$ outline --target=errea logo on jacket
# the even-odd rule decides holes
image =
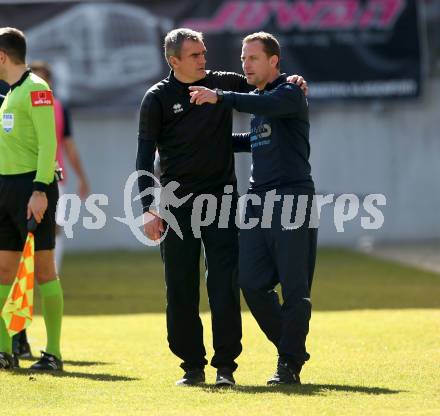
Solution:
[[[32,106],[52,106],[53,104],[53,96],[51,91],[32,91],[31,94],[31,98]]]
[[[183,112],[183,109],[181,104],[179,103],[177,103],[173,105],[173,109],[175,114],[182,112]]]

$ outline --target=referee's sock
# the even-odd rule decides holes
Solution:
[[[0,352],[4,352],[12,355],[12,339],[8,334],[4,320],[0,316]],[[0,310],[2,310],[10,291],[12,284],[6,285],[0,285]]]
[[[46,328],[47,340],[46,352],[57,357],[61,360],[60,344],[62,319],[64,302],[63,301],[63,293],[59,278],[45,283],[39,286],[42,300],[42,310]]]

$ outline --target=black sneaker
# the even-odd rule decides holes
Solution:
[[[30,346],[30,344],[26,342],[27,343],[19,343],[13,346],[14,355],[20,358],[33,358]]]
[[[205,374],[203,369],[197,368],[198,369],[193,369],[186,371],[182,379],[178,380],[175,385],[189,385],[191,386],[206,382],[205,381]]]
[[[277,369],[275,373],[267,382],[268,385],[293,384],[301,384],[299,373],[295,372],[295,370],[285,361],[278,359]]]
[[[0,369],[10,369],[19,368],[19,362],[18,358],[14,355],[8,354],[9,353],[0,352]]]
[[[32,358],[32,354],[30,346],[27,339],[27,335],[25,330],[24,330],[19,333],[13,336],[12,339],[12,347],[14,355],[15,355],[20,358]]]
[[[217,371],[217,375],[216,379],[215,386],[222,387],[234,386],[235,384],[235,380],[233,376],[233,372],[231,369],[227,368],[219,368]]]
[[[46,371],[63,371],[63,362],[55,356],[51,354],[49,354],[43,351],[41,351],[41,356],[40,360],[39,360],[30,367],[31,370]]]

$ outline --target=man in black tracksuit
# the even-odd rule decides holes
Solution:
[[[205,71],[205,47],[201,34],[187,29],[175,29],[165,37],[165,56],[172,69],[169,76],[148,90],[141,105],[138,140],[137,171],[153,172],[154,153],[157,147],[160,157],[161,183],[163,187],[175,180],[181,185],[174,193],[179,199],[192,193],[193,197],[178,208],[170,208],[183,234],[183,239],[170,227],[166,236],[161,243],[161,253],[164,264],[167,293],[167,319],[168,341],[171,351],[181,359],[185,375],[177,384],[196,384],[205,381],[204,368],[206,364],[202,325],[199,315],[199,265],[201,242],[204,248],[207,288],[212,317],[214,356],[210,364],[217,368],[216,386],[235,384],[233,373],[237,367],[235,360],[241,352],[241,322],[238,279],[238,237],[233,215],[226,228],[219,228],[217,218],[211,225],[201,228],[201,238],[196,238],[192,232],[191,223],[192,202],[197,195],[210,194],[220,197],[227,186],[233,195],[232,213],[237,201],[232,138],[232,109],[209,106],[199,107],[190,103],[189,86],[196,85],[242,92],[251,91],[245,77],[232,73]],[[152,195],[142,197],[145,234],[152,240],[160,239],[165,228],[165,224],[154,206]],[[145,175],[139,177],[139,191],[143,192],[153,185],[153,180]],[[302,85],[302,77],[296,81]]]
[[[180,207],[171,209],[183,234],[183,240],[170,227],[166,237],[161,243],[161,253],[164,264],[167,295],[167,319],[168,341],[171,351],[181,359],[185,375],[177,384],[196,384],[204,381],[205,351],[202,325],[199,315],[199,267],[201,243],[204,247],[206,271],[206,282],[212,317],[214,356],[211,363],[217,370],[217,385],[234,384],[233,373],[237,366],[235,360],[242,350],[241,339],[242,334],[238,282],[238,247],[237,230],[232,218],[227,228],[219,229],[215,223],[201,229],[201,239],[194,236],[191,227],[192,202],[196,195],[204,193],[222,195],[226,185],[232,186],[235,204],[237,199],[232,138],[232,110],[224,108],[201,108],[191,104],[188,87],[196,82],[211,88],[224,88],[235,91],[250,91],[246,79],[238,74],[205,71],[205,49],[201,35],[196,32],[176,29],[168,34],[165,41],[165,51],[167,59],[173,69],[168,77],[148,90],[141,105],[138,143],[137,170],[152,172],[156,146],[160,155],[161,185],[165,186],[171,181],[177,181],[180,185],[175,194],[179,199],[193,192],[193,198]],[[164,225],[152,203],[152,197],[146,195],[142,200],[146,236],[154,240],[159,239],[164,229]],[[147,176],[139,176],[139,192],[153,185],[152,180]]]
[[[286,82],[286,76],[279,73],[279,44],[271,34],[257,33],[244,38],[242,56],[243,68],[249,83],[257,86],[257,90],[250,94],[207,90],[194,86],[191,101],[197,104],[220,103],[214,107],[228,108],[252,114],[251,133],[234,135],[235,147],[237,151],[251,150],[253,166],[249,192],[255,198],[247,203],[245,223],[257,218],[258,224],[255,228],[242,227],[240,231],[239,258],[239,280],[243,293],[253,315],[268,338],[276,346],[279,356],[276,372],[267,384],[300,383],[299,374],[303,365],[309,358],[305,345],[311,312],[310,294],[316,257],[317,230],[309,225],[314,188],[309,161],[310,151],[309,134],[308,103],[300,88]],[[280,282],[284,303],[280,305],[278,296],[273,288]],[[268,217],[272,203],[273,211]],[[300,198],[307,203],[298,202]]]

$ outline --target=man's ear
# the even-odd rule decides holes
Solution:
[[[6,54],[4,51],[0,50],[0,63],[3,63],[1,64],[5,63],[7,55]]]
[[[170,56],[169,61],[169,63],[172,69],[173,69],[176,67],[176,63],[178,66],[179,60],[179,59],[174,56]]]
[[[271,66],[271,67],[276,68],[277,64],[278,64],[279,58],[277,55],[273,55],[269,58],[269,62]]]

